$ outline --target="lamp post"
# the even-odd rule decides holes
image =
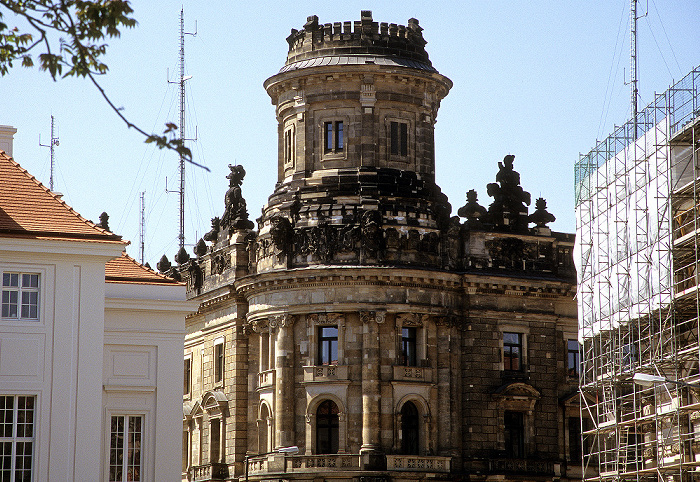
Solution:
[[[658,383],[671,383],[675,384],[679,386],[687,387],[696,389],[700,389],[700,384],[696,383],[689,383],[682,381],[676,380],[672,380],[662,376],[649,374],[641,372],[636,372],[633,377],[632,380],[637,384],[644,387],[649,387],[653,386]]]
[[[246,454],[245,459],[245,481],[248,482],[249,476],[249,459],[252,457],[257,457],[264,456],[272,454],[278,454],[293,455],[298,454],[299,450],[298,446],[291,446],[287,447],[281,447],[273,451],[259,454],[250,455]]]

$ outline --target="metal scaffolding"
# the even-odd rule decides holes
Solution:
[[[664,93],[656,95],[654,101],[579,160],[575,168],[576,190],[579,336],[583,349],[581,382],[584,480],[700,480],[700,392],[698,319],[699,315],[698,272],[700,237],[700,71],[698,67]]]

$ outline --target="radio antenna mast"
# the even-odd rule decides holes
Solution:
[[[197,32],[192,33],[184,31],[184,7],[180,14],[180,53],[179,57],[180,65],[180,76],[177,82],[168,82],[179,84],[180,94],[180,122],[179,129],[181,145],[184,145],[184,140],[192,140],[185,137],[185,82],[193,77],[191,75],[185,76],[184,71],[184,62],[185,58],[184,47],[184,38],[185,34],[196,36]],[[184,233],[185,191],[185,158],[182,152],[179,156],[180,185],[179,188],[179,247],[183,249],[185,237]]]
[[[141,200],[141,208],[140,231],[140,261],[142,265],[144,264],[145,238],[145,191],[141,193],[140,202]]]
[[[630,76],[631,98],[631,112],[633,127],[633,140],[637,140],[638,132],[637,120],[638,108],[637,104],[638,96],[638,81],[637,38],[637,0],[630,0]]]
[[[49,145],[45,145],[41,144],[41,134],[39,137],[39,145],[42,147],[46,147],[50,148],[50,176],[49,185],[50,191],[54,192],[54,177],[55,155],[55,147],[59,146],[59,140],[55,133],[54,117],[55,116],[51,115],[51,139]]]

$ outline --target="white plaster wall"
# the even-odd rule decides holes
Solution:
[[[186,301],[185,286],[165,286],[122,283],[106,283],[105,334],[105,354],[102,377],[106,395],[102,406],[105,426],[112,413],[144,413],[149,433],[145,435],[143,442],[144,480],[181,480],[182,406],[182,350],[184,339],[184,319],[187,314],[195,310],[198,304]],[[101,461],[102,473],[105,474],[108,455],[109,436],[102,440]]]
[[[95,467],[99,466],[99,453],[93,449],[101,440],[101,369],[103,354],[104,312],[104,263],[122,252],[122,244],[89,243],[60,240],[42,240],[3,238],[0,248],[0,270],[41,273],[39,321],[0,320],[0,394],[33,394],[37,396],[34,458],[35,480],[94,480]]]

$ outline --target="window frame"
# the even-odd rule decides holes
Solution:
[[[189,399],[192,395],[192,370],[193,366],[192,361],[192,354],[185,355],[183,366],[183,397]]]
[[[507,372],[516,373],[520,373],[524,372],[525,364],[525,358],[524,354],[525,350],[525,334],[520,332],[508,331],[502,331],[503,355],[503,370]],[[517,335],[517,342],[508,342],[507,339],[508,335]],[[518,368],[513,368],[513,358],[517,359]],[[517,347],[517,357],[513,355],[513,349]]]
[[[323,150],[324,154],[340,154],[344,152],[346,141],[345,137],[344,120],[341,119],[323,120]]]
[[[567,375],[571,378],[577,378],[581,375],[582,361],[582,347],[577,339],[567,339]],[[572,343],[576,343],[576,349],[572,349]]]
[[[147,455],[147,450],[145,449],[147,445],[147,418],[145,413],[132,413],[116,411],[108,413],[109,430],[106,435],[108,437],[106,474],[108,482],[123,482],[127,481],[142,482],[145,480],[143,474],[145,474],[145,459]],[[112,464],[113,436],[113,422],[115,418],[121,418],[124,422],[124,429],[122,437],[128,440],[132,440],[126,436],[130,435],[127,429],[130,418],[140,419],[140,427],[138,451],[138,461],[139,479],[129,478],[127,468],[129,447],[128,443],[117,449],[122,451],[122,460],[121,467],[122,471],[120,480],[112,477],[112,467],[119,467]]]
[[[409,149],[409,122],[404,120],[393,119],[389,121],[389,152],[392,157],[397,157],[404,158],[408,157]]]
[[[315,454],[335,454],[339,453],[340,445],[340,409],[337,403],[330,399],[326,399],[317,405],[315,412],[316,416],[315,439],[316,440],[315,449]],[[321,443],[322,430],[328,430],[328,445],[331,447],[327,450],[321,448]],[[328,404],[330,409],[328,414],[320,414],[321,409]],[[327,424],[321,423],[327,418]],[[335,412],[332,411],[334,406]]]
[[[223,385],[225,373],[225,345],[224,347],[225,339],[220,337],[219,339],[215,340],[213,348],[213,360],[212,358],[213,366],[212,368],[213,372],[213,380],[215,386],[219,386]]]
[[[222,432],[222,418],[209,418],[209,463],[220,463],[222,452],[221,448]],[[214,438],[216,433],[216,439]]]
[[[290,168],[294,166],[295,160],[296,134],[295,124],[292,123],[285,126],[283,132],[283,164],[285,168]]]
[[[41,322],[41,308],[42,273],[37,271],[16,269],[2,270],[2,294],[0,314],[3,320],[12,321]],[[17,275],[17,281],[16,285],[6,285],[6,276]],[[36,286],[25,286],[25,277],[36,277]],[[30,310],[34,308],[35,312],[35,316],[27,315],[26,317],[23,313],[25,306]],[[15,315],[5,312],[6,305],[10,309],[13,305],[15,310]],[[13,303],[11,300],[6,301],[6,293],[10,298],[12,293],[17,294]],[[25,303],[25,295],[30,295],[35,294],[35,300],[29,300]]]
[[[420,435],[421,431],[420,424],[421,422],[420,411],[417,405],[411,400],[407,400],[401,407],[400,413],[401,417],[401,440],[400,453],[403,455],[420,455]],[[408,407],[413,407],[413,413],[410,414],[404,413]],[[411,434],[413,440],[408,440]],[[408,414],[411,418],[407,419]]]
[[[414,326],[401,326],[401,366],[408,366],[413,367],[418,366],[418,355],[417,351],[418,347],[418,328]],[[408,331],[409,336],[405,336]]]
[[[317,334],[317,352],[316,365],[320,366],[327,365],[332,366],[339,365],[339,337],[340,331],[338,325],[318,325],[316,330]],[[323,331],[327,329],[335,329],[335,336],[323,336]],[[324,343],[328,343],[328,361],[324,360]],[[335,347],[335,357],[333,357],[333,347]]]
[[[22,465],[20,477],[26,476],[25,472],[29,471],[29,480],[33,480],[36,474],[35,470],[36,450],[36,434],[38,430],[38,422],[36,414],[38,410],[38,396],[34,394],[8,394],[0,394],[0,398],[12,399],[12,411],[9,437],[5,435],[6,424],[0,424],[0,444],[4,445],[9,442],[10,454],[9,481],[16,481],[18,456],[22,458],[24,462],[29,461],[29,465],[28,470],[23,463]],[[20,424],[19,417],[20,410],[19,403],[20,398],[25,398],[25,405],[23,408],[25,415],[27,411],[26,404],[27,399],[32,401],[31,414],[31,421],[24,421],[25,430],[23,436],[18,436],[18,429]],[[18,447],[19,443],[26,447],[26,444],[30,444],[30,454],[25,453],[18,455]],[[28,426],[31,431],[31,436],[26,436],[26,427]],[[1,412],[6,410],[6,406],[3,406]],[[0,420],[5,419],[4,413]]]

